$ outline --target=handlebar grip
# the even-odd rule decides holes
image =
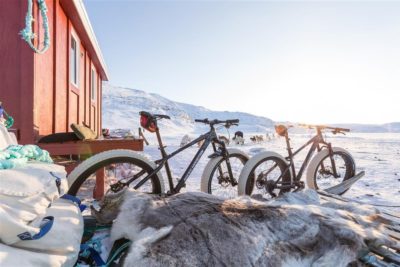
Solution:
[[[350,132],[350,129],[344,128],[339,128],[338,127],[339,131]]]
[[[233,119],[232,120],[228,120],[225,122],[232,124],[234,124],[237,123],[235,124],[239,123],[239,119]]]
[[[209,122],[208,119],[195,119],[195,122],[204,123],[208,123]]]
[[[170,119],[170,116],[161,114],[155,114],[156,117],[167,119]]]

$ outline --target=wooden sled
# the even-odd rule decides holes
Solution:
[[[365,175],[365,171],[362,171],[353,177],[349,179],[344,181],[338,185],[325,189],[325,191],[331,194],[340,195],[344,194],[347,190],[349,190],[351,186]]]
[[[389,267],[400,266],[400,212],[394,211],[389,211],[382,208],[378,208],[379,214],[375,219],[375,223],[383,225],[381,231],[387,233],[393,243],[390,246],[386,245],[366,244],[368,248],[359,253],[358,259],[364,266],[383,267]],[[330,194],[325,191],[318,191],[322,200],[329,201],[339,201],[351,203],[355,201],[338,196],[335,194]],[[376,208],[375,206],[370,208]]]

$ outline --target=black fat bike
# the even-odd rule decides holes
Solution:
[[[355,176],[356,168],[354,160],[350,153],[344,149],[339,147],[334,147],[324,139],[323,132],[327,130],[335,134],[343,134],[350,131],[349,129],[339,128],[320,125],[305,125],[303,124],[299,126],[316,129],[316,135],[293,153],[290,143],[287,126],[279,125],[275,126],[276,133],[285,138],[288,156],[284,157],[277,153],[270,151],[263,152],[252,157],[245,165],[239,179],[238,191],[239,195],[261,195],[265,198],[272,198],[292,190],[298,190],[305,187],[304,182],[300,180],[307,167],[306,176],[306,181],[308,188],[314,189],[327,190],[336,187]],[[310,149],[297,174],[294,162],[294,158],[298,153],[310,144]],[[339,194],[343,193],[348,190],[342,187]],[[313,158],[313,154],[317,151],[316,155]]]
[[[152,162],[144,155],[135,151],[122,149],[112,150],[97,154],[84,161],[72,171],[68,178],[70,188],[68,193],[86,199],[90,198],[96,181],[97,172],[103,172],[106,189],[112,192],[117,192],[126,187],[130,187],[142,192],[171,195],[179,192],[186,185],[186,181],[210,144],[213,150],[210,159],[203,172],[201,179],[201,191],[229,198],[237,196],[237,183],[241,170],[249,158],[245,153],[237,149],[226,147],[225,143],[217,138],[216,127],[228,127],[239,124],[239,119],[231,120],[213,120],[203,119],[194,121],[209,125],[210,129],[207,133],[200,135],[199,137],[169,154],[165,150],[157,123],[160,119],[171,119],[166,115],[152,114],[142,111],[140,117],[141,126],[148,131],[156,134],[161,155],[161,159]],[[175,186],[169,163],[171,158],[192,146],[201,144],[196,154],[187,167]],[[165,193],[163,177],[161,171],[164,167],[168,180],[169,190]]]

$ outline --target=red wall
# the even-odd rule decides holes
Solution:
[[[66,132],[69,128],[67,117],[65,115],[68,111],[68,90],[69,72],[67,63],[69,59],[68,55],[69,51],[69,45],[67,40],[69,40],[68,19],[65,13],[61,7],[58,4],[55,10],[57,18],[55,26],[56,34],[55,38],[53,38],[53,48],[54,46],[53,58],[55,58],[55,65],[54,104],[54,113],[53,120],[54,132]],[[58,54],[57,51],[61,51]]]
[[[23,42],[18,34],[21,29],[24,28],[24,21],[26,9],[26,5],[25,1],[0,1],[0,99],[8,112],[15,119],[14,128],[18,128],[21,142],[28,142],[32,141],[33,135],[33,92],[34,74],[33,76],[34,56],[29,47]]]
[[[27,1],[0,1],[0,98],[9,114],[13,116],[15,120],[14,128],[20,130],[20,143],[33,143],[41,136],[57,132],[71,131],[69,125],[73,123],[86,124],[100,134],[101,116],[100,109],[101,103],[101,82],[97,80],[98,86],[98,99],[93,104],[90,98],[91,67],[93,63],[83,43],[80,44],[79,67],[79,84],[78,89],[69,82],[69,63],[70,37],[71,32],[74,28],[66,13],[60,5],[58,0],[46,1],[50,27],[51,45],[45,54],[35,54],[17,33],[24,27]],[[34,1],[34,15],[35,19],[34,30],[39,37],[36,41],[43,42],[42,19],[39,15],[36,1]],[[96,77],[100,77],[98,72]]]
[[[55,29],[54,24],[55,15],[54,8],[55,6],[53,1],[46,1],[48,12],[48,17],[50,25],[50,34],[52,41],[52,45],[46,53],[42,54],[34,54],[35,59],[34,66],[34,120],[34,125],[38,128],[39,132],[38,134],[49,133],[53,133],[53,100],[54,94],[53,90],[54,86],[54,64],[56,60],[54,56],[55,47],[53,42]],[[44,32],[42,28],[43,21],[41,16],[39,16],[39,10],[35,8],[35,18],[38,23],[34,23],[35,27],[34,29],[38,36],[38,41],[44,42]],[[25,1],[19,1],[23,3]]]

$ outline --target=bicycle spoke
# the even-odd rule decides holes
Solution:
[[[243,159],[236,157],[231,156],[229,159],[230,164],[233,176],[233,182],[231,179],[226,161],[222,160],[218,165],[212,175],[211,180],[210,188],[211,194],[221,197],[226,198],[233,198],[237,196],[237,182],[241,171],[244,165]],[[232,181],[234,184],[233,186]]]
[[[280,189],[274,188],[276,183],[283,177],[284,173],[284,164],[276,158],[267,158],[262,161],[257,165],[253,169],[252,173],[254,181],[249,183],[248,186],[252,187],[252,195],[258,195],[264,198],[269,199],[276,196],[280,194]],[[281,181],[276,185],[279,185],[283,182]]]
[[[341,154],[335,153],[332,158],[328,156],[322,160],[317,169],[315,181],[319,189],[326,189],[339,184],[343,182],[343,181],[348,175],[347,173],[350,167],[348,162],[346,160],[346,156]],[[335,176],[332,164],[333,163],[335,164],[337,176]]]

